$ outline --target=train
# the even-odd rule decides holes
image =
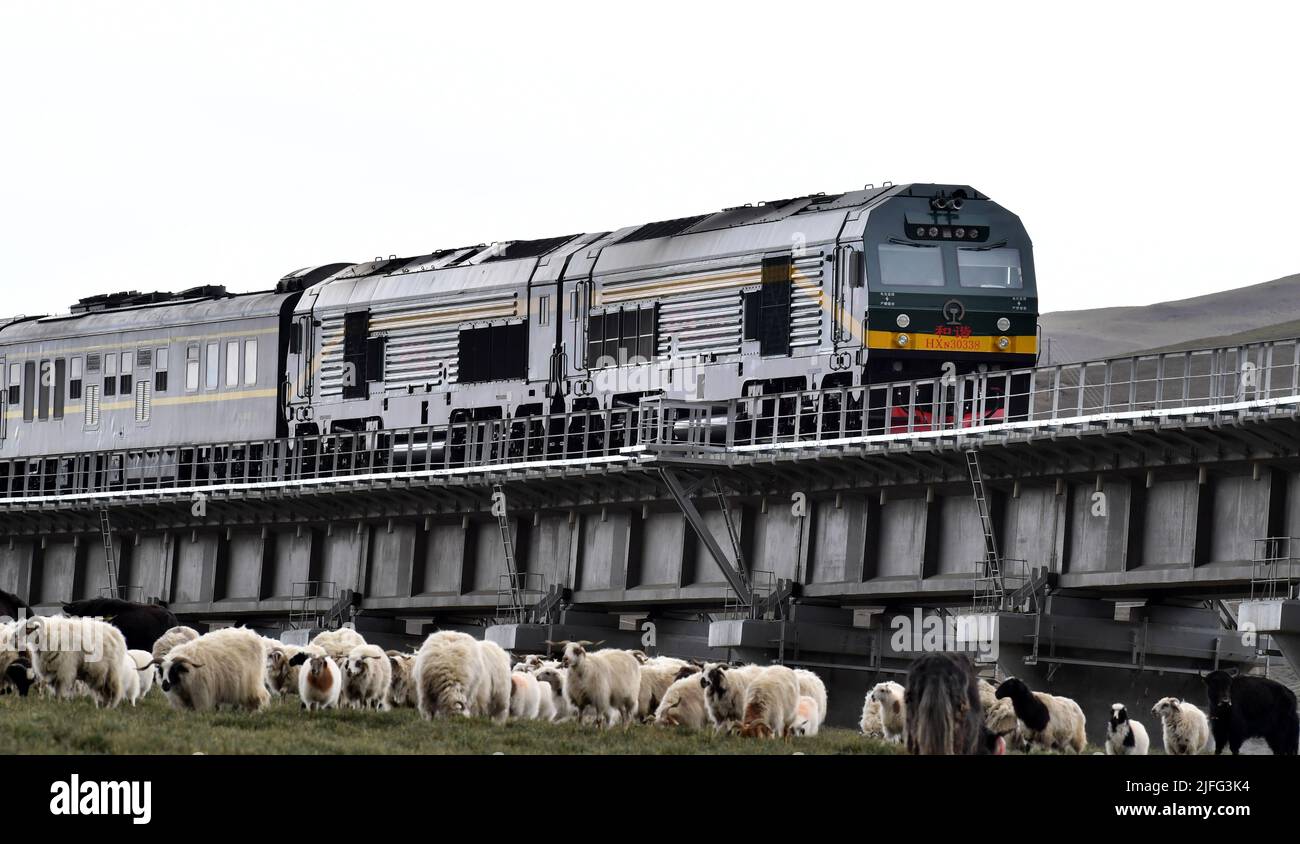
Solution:
[[[708,403],[744,397],[794,394],[932,377],[944,367],[955,373],[1024,368],[1036,362],[1039,347],[1037,294],[1031,240],[1019,217],[968,185],[888,184],[837,194],[820,193],[598,232],[443,249],[421,255],[312,266],[287,274],[270,290],[238,294],[212,284],[170,293],[114,293],[82,298],[66,315],[14,318],[0,326],[0,460],[449,426],[465,421],[516,420],[625,408],[656,398]]]

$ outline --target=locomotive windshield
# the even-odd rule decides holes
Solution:
[[[960,283],[963,288],[1021,289],[1023,285],[1020,253],[1018,249],[1004,247],[989,249],[958,248],[957,253]]]
[[[945,283],[942,253],[938,246],[915,246],[907,244],[886,243],[879,246],[880,276],[883,285],[894,287],[943,287]]]

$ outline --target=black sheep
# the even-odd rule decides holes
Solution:
[[[1297,713],[1297,697],[1292,691],[1280,683],[1264,677],[1243,675],[1217,670],[1202,677],[1207,687],[1211,732],[1215,741],[1215,754],[1221,754],[1226,744],[1235,756],[1246,739],[1257,737],[1263,738],[1275,755],[1296,755],[1300,739],[1300,717]]]
[[[64,612],[69,616],[101,617],[123,632],[128,649],[150,652],[154,644],[167,630],[179,625],[179,621],[171,611],[163,606],[135,603],[113,598],[96,598],[64,604]]]
[[[1000,737],[992,733],[984,726],[983,711],[979,699],[977,675],[970,659],[964,655],[947,653],[933,653],[918,657],[909,668],[906,687],[907,719],[907,746],[910,753],[924,755],[956,754],[961,755],[1000,754],[1006,749]]]

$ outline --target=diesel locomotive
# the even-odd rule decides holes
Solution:
[[[407,428],[634,406],[652,396],[706,402],[933,377],[945,368],[956,373],[1030,366],[1037,356],[1037,300],[1031,241],[1019,218],[968,185],[889,184],[840,194],[802,196],[601,232],[446,249],[412,257],[325,265],[292,272],[269,291],[236,295],[213,285],[171,294],[114,294],[83,299],[66,315],[15,319],[0,329],[0,459]]]

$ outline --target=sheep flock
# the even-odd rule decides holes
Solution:
[[[183,626],[167,630],[148,651],[128,649],[121,633],[109,623],[93,618],[38,616],[0,626],[0,691],[37,694],[58,699],[87,696],[99,707],[133,706],[157,687],[174,709],[200,711],[228,708],[261,711],[275,698],[298,700],[306,718],[327,709],[413,709],[426,719],[469,717],[503,724],[509,721],[574,722],[601,730],[648,723],[662,728],[708,731],[758,739],[791,739],[818,734],[827,718],[827,689],[815,672],[783,665],[738,665],[658,656],[581,641],[557,642],[555,656],[511,655],[494,643],[453,631],[434,632],[413,653],[382,649],[351,628],[322,632],[306,645],[291,645],[244,628],[223,628],[204,634]],[[984,753],[1009,750],[1083,753],[1086,747],[1086,715],[1074,700],[1030,689],[1021,679],[1007,678],[997,685],[971,676],[971,704],[982,727]],[[1206,714],[1190,702],[1165,697],[1151,710],[1152,730],[1133,718],[1123,702],[1107,710],[1105,755],[1145,755],[1158,734],[1168,754],[1196,754],[1215,750]],[[914,691],[903,683],[886,680],[866,690],[859,725],[862,735],[921,752],[909,738],[908,704]],[[49,649],[42,642],[93,642],[95,647]]]

